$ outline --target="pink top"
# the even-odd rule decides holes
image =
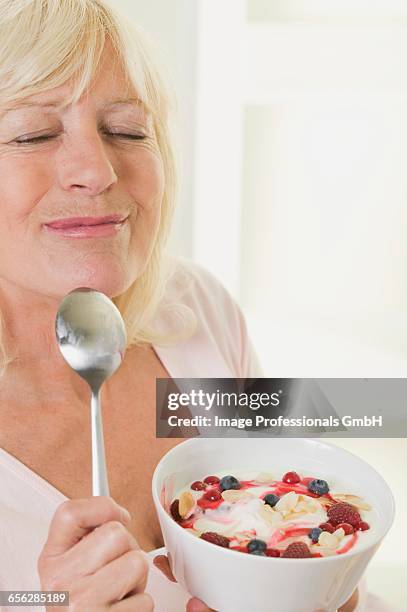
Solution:
[[[169,347],[157,346],[153,347],[165,367],[172,377],[208,378],[213,377],[262,377],[262,371],[248,336],[246,327],[241,311],[222,285],[209,273],[196,264],[179,259],[176,272],[169,283],[166,295],[175,296],[194,310],[198,321],[197,330],[191,338]],[[61,492],[10,454],[0,448],[0,559],[0,590],[41,590],[37,570],[37,560],[47,537],[49,524],[58,506],[67,499]],[[155,612],[183,612],[188,597],[179,586],[170,582],[152,565],[147,588],[156,602]],[[361,600],[356,612],[393,612],[385,604],[366,594],[364,580],[361,589]],[[44,611],[43,606],[35,607],[1,607],[6,612],[33,610]],[[163,317],[156,322],[161,326],[171,329],[170,319]],[[185,279],[190,281],[187,286]]]

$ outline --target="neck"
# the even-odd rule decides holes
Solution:
[[[51,401],[56,398],[60,400],[64,397],[72,399],[72,395],[83,398],[83,392],[87,393],[86,384],[68,366],[60,353],[55,336],[55,319],[60,299],[42,295],[18,287],[0,279],[0,310],[2,318],[2,342],[10,362],[0,382],[1,396],[9,391],[11,396],[23,387],[30,390],[30,397],[34,396],[39,401],[45,398]]]

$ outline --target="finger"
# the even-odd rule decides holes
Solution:
[[[356,609],[358,604],[359,598],[359,594],[358,587],[354,592],[349,600],[342,606],[338,609],[338,612],[354,612]]]
[[[120,557],[112,561],[93,574],[87,576],[79,582],[78,587],[81,588],[86,585],[86,591],[90,593],[94,604],[98,604],[115,603],[121,600],[130,592],[138,594],[143,592],[147,583],[148,571],[148,562],[144,554],[140,551],[131,550]]]
[[[154,604],[153,600],[149,594],[145,593],[141,593],[127,598],[117,603],[112,605],[109,609],[115,612],[152,612],[154,609]]]
[[[158,555],[153,559],[153,563],[169,580],[173,582],[177,582],[175,578],[172,573],[169,563],[168,558],[164,555]]]
[[[186,607],[187,612],[215,612],[215,611],[207,607],[203,602],[196,598],[192,598],[194,599],[189,600],[187,604],[187,609]]]
[[[67,551],[91,530],[109,521],[119,521],[125,524],[130,523],[130,516],[127,511],[116,503],[112,498],[104,496],[97,496],[89,498],[70,500],[62,503],[58,508],[52,519],[49,529],[47,541],[44,547],[44,554],[51,556],[59,555]]]
[[[68,585],[78,578],[95,572],[115,559],[129,551],[139,549],[138,543],[122,523],[118,521],[109,521],[86,535],[75,545],[64,554],[64,579]]]

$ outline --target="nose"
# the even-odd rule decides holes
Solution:
[[[96,196],[104,192],[117,182],[117,176],[108,155],[100,135],[92,132],[78,134],[65,143],[58,160],[56,169],[61,187],[66,191],[79,191],[85,195],[92,196]]]

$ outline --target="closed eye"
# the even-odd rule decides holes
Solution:
[[[42,136],[30,137],[22,137],[18,138],[13,141],[14,142],[18,144],[33,144],[45,142],[50,140],[56,138],[57,135],[40,135]]]
[[[146,134],[140,133],[130,133],[114,132],[106,131],[103,133],[107,136],[118,138],[122,138],[132,140],[142,140],[147,138]]]
[[[12,142],[23,145],[28,144],[40,144],[51,140],[56,138],[59,134],[49,134],[47,135],[43,135],[32,137],[21,137],[17,138]],[[130,140],[143,140],[147,138],[146,134],[140,133],[128,133],[116,132],[104,131],[103,134],[110,137],[119,138]]]

